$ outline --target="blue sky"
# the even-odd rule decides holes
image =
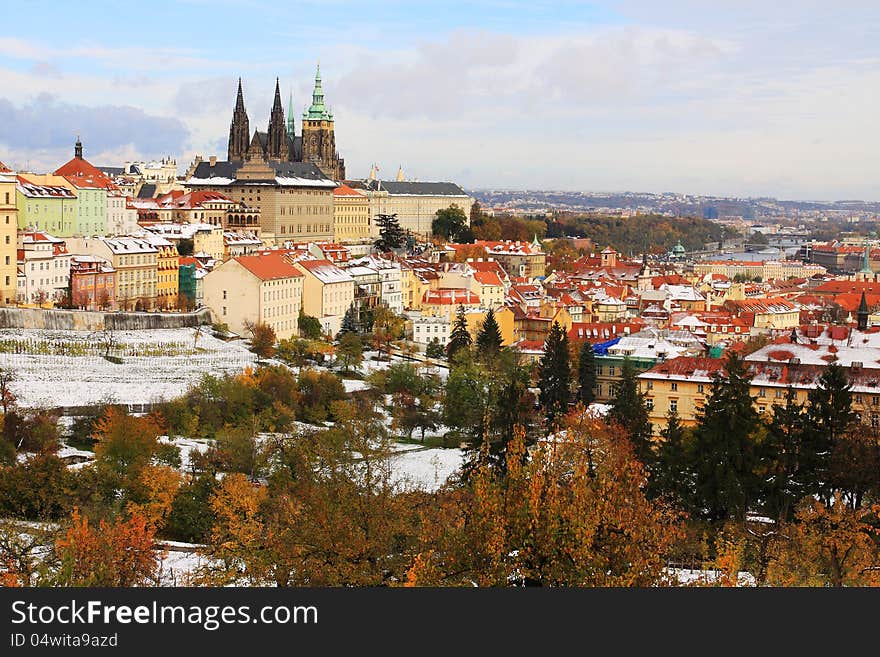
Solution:
[[[99,165],[172,154],[184,168],[195,154],[224,156],[237,76],[242,76],[251,126],[265,129],[276,75],[285,96],[292,91],[297,114],[309,100],[315,62],[320,59],[327,101],[336,113],[337,142],[351,178],[366,176],[371,162],[379,163],[381,176],[393,176],[401,164],[407,176],[423,180],[454,180],[468,187],[656,191],[809,199],[879,198],[880,140],[875,124],[880,102],[880,13],[873,2],[860,0],[776,2],[749,0],[605,0],[594,2],[386,2],[207,0],[150,3],[149,8],[109,2],[70,3],[36,1],[0,34],[0,160],[20,168],[51,169],[70,157],[76,132],[82,132],[87,157]]]

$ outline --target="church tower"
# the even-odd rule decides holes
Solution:
[[[318,64],[315,81],[312,104],[303,114],[302,137],[302,161],[314,163],[328,177],[335,180],[343,180],[345,176],[344,161],[339,158],[335,143],[334,120],[332,111],[325,107],[320,72],[320,66]]]
[[[289,154],[289,149],[287,133],[280,93],[280,87],[278,78],[276,78],[276,85],[274,101],[270,116],[267,140],[267,159],[277,161],[287,161]]]
[[[868,327],[869,309],[867,304],[865,292],[863,290],[857,312],[857,327],[859,331],[866,331]]]
[[[248,117],[244,105],[241,78],[239,78],[236,103],[230,127],[227,160],[243,160],[247,152],[250,140],[249,123]]]

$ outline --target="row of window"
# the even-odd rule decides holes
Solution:
[[[297,214],[298,215],[318,215],[331,214],[332,206],[298,206],[280,206],[279,211],[279,215],[284,216],[288,214],[291,215]],[[292,211],[295,207],[296,212]]]
[[[50,266],[50,262],[44,262],[36,263],[32,262],[30,268],[31,272],[36,271],[35,265],[39,263],[39,270],[43,271],[44,270],[52,269],[54,265],[55,269],[61,268],[65,268],[69,269],[69,263],[58,260],[53,259],[53,266]],[[10,264],[8,261],[6,264]]]
[[[330,233],[332,227],[328,224],[316,225],[307,224],[305,227],[305,233]],[[285,234],[289,232],[290,234],[299,234],[303,233],[303,224],[297,224],[295,233],[294,233],[292,224],[289,226],[282,224],[279,230],[280,234]]]

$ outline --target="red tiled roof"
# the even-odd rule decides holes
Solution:
[[[477,272],[494,272],[502,279],[507,278],[507,273],[498,261],[492,260],[475,260],[467,262],[467,265]]]
[[[850,292],[860,293],[863,291],[866,293],[880,294],[880,282],[866,281],[834,280],[823,283],[812,290],[817,294],[840,294]]]
[[[569,340],[573,342],[575,341],[597,339],[607,340],[622,335],[636,333],[644,327],[646,323],[643,320],[635,318],[627,322],[573,322],[571,328],[568,333]]]
[[[855,293],[845,293],[835,296],[834,303],[847,312],[853,312],[857,311],[861,300],[861,292]],[[868,307],[873,308],[880,304],[880,294],[870,294],[866,293],[865,296]]]
[[[333,194],[335,196],[345,196],[364,197],[365,195],[358,191],[353,189],[346,184],[342,184],[334,189]]]
[[[5,173],[10,173],[12,170],[7,167],[3,162],[0,162],[0,172]]]
[[[114,190],[118,189],[114,184],[111,179],[85,159],[74,157],[55,171],[54,175],[64,176],[70,183],[78,187],[110,189]]]
[[[719,358],[697,357],[682,356],[662,362],[647,370],[646,374],[655,374],[685,376],[691,376],[697,371],[703,372],[710,377],[716,372],[724,369],[724,360]]]
[[[476,271],[474,274],[474,279],[483,285],[487,285],[502,286],[503,284],[500,278],[495,272],[483,271]]]
[[[263,251],[256,254],[238,257],[234,260],[262,280],[269,280],[299,277],[304,276],[287,260],[285,252],[280,251]]]

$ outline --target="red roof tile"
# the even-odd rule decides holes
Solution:
[[[238,257],[234,260],[262,280],[271,280],[300,277],[304,276],[288,260],[284,251],[263,251],[256,254]]]

